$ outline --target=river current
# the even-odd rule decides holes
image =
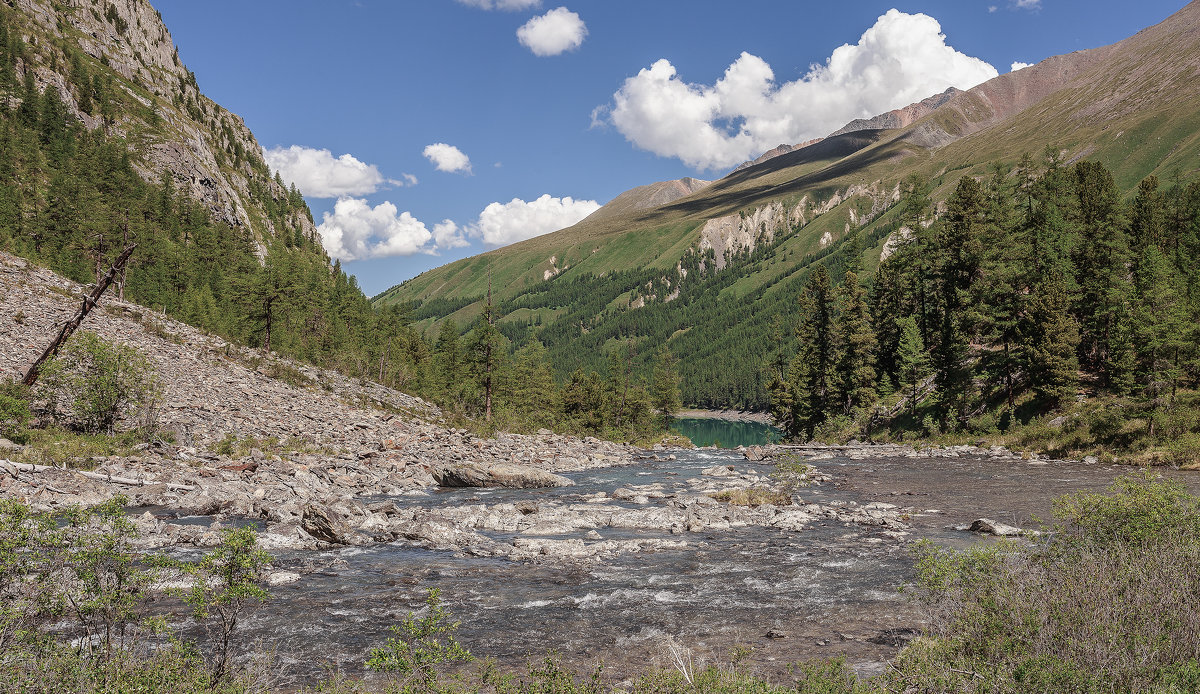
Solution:
[[[248,619],[248,637],[274,649],[295,681],[310,681],[333,669],[357,675],[368,650],[386,641],[389,627],[422,606],[427,589],[438,588],[454,618],[461,621],[459,640],[478,657],[491,657],[514,669],[555,650],[565,662],[584,670],[602,662],[607,673],[621,678],[649,665],[666,665],[665,649],[671,642],[691,649],[698,659],[726,661],[736,646],[750,646],[749,666],[764,675],[785,676],[787,663],[841,654],[862,674],[875,673],[921,625],[919,610],[897,589],[912,578],[911,544],[884,537],[879,528],[826,521],[797,532],[750,527],[674,535],[689,542],[686,549],[624,555],[598,563],[525,563],[416,549],[403,543],[279,556],[276,567],[301,573],[301,581],[272,589],[272,600]],[[823,503],[883,501],[914,509],[912,536],[960,547],[988,539],[951,529],[981,516],[1030,528],[1034,516],[1049,518],[1052,498],[1071,491],[1102,489],[1129,467],[1000,460],[979,457],[851,459],[834,454],[811,462],[834,480],[800,492],[801,499]],[[564,499],[628,485],[662,483],[668,493],[705,468],[722,463],[767,474],[769,465],[749,463],[737,452],[701,449],[651,457],[634,465],[570,473],[577,486],[547,490],[446,490],[424,497],[398,499],[398,503],[432,505]],[[601,533],[603,539],[670,534],[609,529]]]

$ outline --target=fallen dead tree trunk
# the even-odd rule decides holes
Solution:
[[[167,482],[159,482],[140,479],[122,477],[99,473],[77,470],[67,470],[87,478],[119,485],[130,486],[144,486],[161,484],[170,489],[185,491],[195,490],[196,486]],[[38,473],[57,471],[64,471],[64,468],[15,462],[6,460],[0,460],[0,467],[9,467],[17,472]]]
[[[118,272],[122,271],[129,257],[138,244],[133,244],[124,249],[104,277],[102,277],[90,295],[84,297],[82,306],[77,314],[63,325],[57,336],[27,370],[22,380],[23,385],[32,386],[36,383],[43,363],[55,356],[66,341],[80,325],[89,313],[97,304],[99,300],[116,276]]]

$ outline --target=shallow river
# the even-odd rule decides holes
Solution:
[[[294,677],[308,680],[331,668],[358,673],[367,649],[386,640],[387,627],[421,606],[426,589],[437,587],[460,626],[459,638],[476,656],[492,656],[513,667],[556,649],[568,662],[583,668],[601,661],[617,677],[662,660],[663,649],[672,640],[705,658],[725,659],[736,644],[752,646],[751,664],[761,673],[784,676],[786,665],[797,660],[842,654],[862,673],[876,672],[920,623],[918,612],[896,588],[911,578],[910,543],[886,539],[874,528],[828,522],[797,532],[748,528],[675,535],[689,543],[686,550],[627,555],[598,565],[530,564],[414,549],[400,544],[281,556],[276,565],[302,573],[300,582],[273,589],[273,600],[249,619],[251,636],[274,644]],[[1049,518],[1051,498],[1077,489],[1101,489],[1128,468],[1068,463],[1035,464],[970,457],[854,460],[836,457],[813,462],[835,480],[802,492],[805,501],[883,501],[917,509],[912,535],[960,547],[983,538],[945,528],[984,517],[1029,527],[1032,515]],[[710,450],[676,451],[677,460],[647,459],[635,465],[569,474],[578,486],[551,490],[452,490],[403,503],[436,504],[487,503],[579,495],[629,484],[664,483],[667,492],[719,462],[767,472],[767,466],[750,463],[734,452]],[[631,531],[608,531],[604,539],[630,536]],[[785,635],[768,639],[770,629]]]

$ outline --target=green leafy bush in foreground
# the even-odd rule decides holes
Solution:
[[[252,529],[227,530],[218,547],[194,565],[136,551],[136,529],[125,512],[126,498],[119,496],[94,508],[73,508],[56,515],[36,513],[21,503],[0,498],[0,692],[264,692],[258,671],[230,666],[230,644],[239,616],[267,595],[259,584],[268,555],[258,549]],[[164,615],[148,609],[157,585],[166,581],[179,587],[168,591],[183,595],[197,620],[213,622],[207,663],[197,646],[180,641]]]
[[[1175,481],[1158,481],[1144,474],[1123,477],[1105,494],[1074,494],[1057,501],[1055,514],[1060,524],[1052,535],[1029,548],[1009,541],[957,553],[924,543],[920,548],[917,596],[929,610],[931,633],[902,651],[888,680],[912,692],[1187,692],[1200,691],[1200,613],[1194,608],[1200,600],[1200,500]]]

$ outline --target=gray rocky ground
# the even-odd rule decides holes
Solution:
[[[145,546],[212,546],[229,522],[258,521],[264,547],[275,550],[401,542],[483,556],[501,556],[524,560],[586,560],[626,553],[685,547],[689,534],[750,526],[798,531],[816,520],[831,520],[880,527],[885,538],[903,539],[910,510],[886,503],[846,506],[793,503],[750,507],[718,502],[712,496],[728,490],[777,488],[776,481],[749,470],[717,466],[669,490],[660,485],[630,486],[533,502],[428,506],[417,502],[438,487],[479,486],[539,488],[571,485],[560,473],[634,464],[642,453],[628,446],[543,432],[533,435],[500,434],[486,440],[445,425],[436,406],[382,386],[234,345],[136,305],[106,298],[83,325],[106,339],[134,346],[151,359],[163,391],[155,419],[165,435],[141,445],[130,455],[83,461],[89,472],[39,465],[15,445],[0,453],[0,494],[45,511],[99,503],[121,493],[143,512],[135,516]],[[0,378],[18,378],[78,305],[84,288],[12,256],[0,254]],[[788,453],[812,460],[833,456],[979,454],[971,447],[918,452],[908,448],[851,446],[838,448],[771,447],[744,451],[748,462]],[[603,540],[596,531],[608,528],[659,531],[657,537]],[[177,516],[210,517],[210,525],[170,522]],[[808,468],[806,482],[819,484],[824,478]],[[1013,456],[998,448],[984,454]],[[286,373],[289,383],[271,376]],[[498,532],[512,539],[491,539]]]

